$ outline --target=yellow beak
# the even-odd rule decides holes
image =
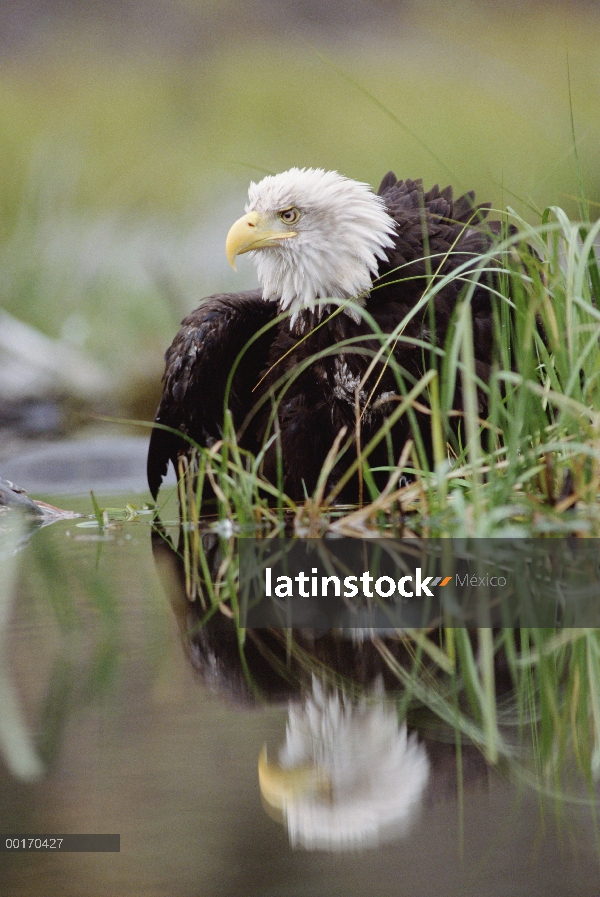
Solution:
[[[259,784],[262,796],[266,803],[278,810],[284,809],[286,805],[307,794],[318,795],[326,795],[331,793],[331,783],[328,777],[315,766],[306,765],[285,769],[275,763],[270,763],[267,758],[266,744],[260,752],[258,763]]]
[[[261,217],[258,213],[253,211],[241,217],[234,223],[229,231],[226,242],[226,252],[230,265],[235,269],[235,258],[239,255],[254,250],[275,246],[282,240],[297,236],[296,232],[285,230],[274,230],[265,219]]]

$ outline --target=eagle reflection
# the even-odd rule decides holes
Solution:
[[[406,724],[399,725],[395,706],[386,706],[384,695],[378,693],[356,700],[340,690],[328,693],[317,678],[313,677],[311,692],[298,703],[290,703],[285,741],[276,764],[268,761],[265,747],[259,758],[259,780],[263,801],[282,813],[292,845],[310,849],[342,850],[375,845],[407,831],[420,805],[429,776],[430,763],[425,749],[414,734],[408,735]]]
[[[418,818],[423,803],[443,796],[456,781],[456,757],[452,745],[433,743],[427,748],[397,715],[398,683],[371,638],[355,640],[335,631],[247,629],[242,643],[233,618],[220,611],[209,613],[199,600],[188,599],[182,532],[177,550],[164,528],[158,523],[153,534],[153,553],[161,579],[177,618],[187,656],[206,687],[244,707],[288,702],[288,717],[285,740],[276,752],[263,747],[258,760],[259,785],[265,811],[286,825],[292,846],[312,850],[342,851],[370,847],[407,834]],[[205,533],[201,540],[208,568],[216,574],[222,559],[219,536]],[[472,754],[463,745],[463,782],[486,774],[485,763],[476,751]],[[409,661],[403,641],[390,635],[385,637],[386,647],[400,663]]]

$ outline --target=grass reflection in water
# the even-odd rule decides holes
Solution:
[[[279,752],[279,769],[267,767],[262,755],[263,794],[268,804],[289,809],[296,805],[295,776],[298,794],[311,789],[323,806],[332,803],[330,782],[317,774],[326,767],[327,746],[317,745],[311,732],[320,726],[325,742],[335,740],[336,723],[332,723],[324,709],[331,700],[331,714],[342,730],[353,707],[358,716],[369,702],[379,713],[384,695],[394,708],[394,719],[429,740],[453,745],[456,762],[454,777],[461,787],[463,752],[479,751],[488,763],[560,805],[583,802],[595,807],[594,787],[598,750],[600,632],[596,629],[496,628],[469,629],[440,625],[436,629],[388,632],[243,629],[239,624],[236,538],[212,532],[180,532],[176,551],[167,532],[158,525],[153,538],[155,556],[174,605],[189,658],[206,683],[238,700],[259,703],[292,700],[285,746]],[[292,774],[292,783],[274,779],[284,767]],[[294,730],[303,747],[290,748]]]

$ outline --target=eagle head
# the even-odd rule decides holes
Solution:
[[[228,258],[233,267],[237,255],[252,251],[264,300],[278,303],[280,311],[290,310],[292,328],[299,313],[304,310],[320,313],[328,299],[350,299],[362,304],[378,271],[378,260],[386,259],[386,250],[393,246],[394,222],[387,212],[383,200],[373,193],[369,185],[346,178],[334,171],[294,168],[250,185],[246,214],[235,222],[228,234],[226,248]],[[350,304],[345,311],[353,317],[359,317]]]

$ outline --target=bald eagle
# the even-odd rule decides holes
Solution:
[[[328,485],[333,488],[356,457],[359,446],[367,446],[406,394],[433,364],[439,365],[457,303],[467,286],[470,291],[476,378],[485,383],[492,363],[492,292],[497,287],[495,275],[477,273],[477,260],[493,246],[501,223],[485,221],[490,204],[476,205],[472,191],[454,200],[452,188],[423,190],[422,180],[398,180],[392,171],[384,177],[377,195],[368,186],[331,171],[296,168],[251,184],[245,214],[233,224],[226,239],[226,253],[232,266],[240,254],[252,252],[261,290],[209,296],[184,321],[165,357],[164,393],[154,422],[184,433],[201,446],[210,447],[223,437],[224,409],[227,400],[240,446],[256,454],[263,448],[263,475],[274,484],[282,469],[284,491],[298,501],[315,489],[320,470],[338,434],[345,428],[345,450],[330,471]],[[399,416],[368,457],[378,486],[385,482],[408,439],[414,434],[427,460],[432,458],[431,426],[426,395],[419,395],[419,405]],[[177,467],[178,455],[190,452],[189,442],[166,430],[155,427],[151,436],[147,467],[149,487],[155,498],[170,461]],[[352,477],[339,492],[339,500],[356,501],[358,477]],[[453,407],[462,408],[461,383],[457,377]],[[480,416],[486,413],[484,391],[479,391]],[[431,284],[430,299],[419,301]],[[238,362],[228,389],[228,377]]]

